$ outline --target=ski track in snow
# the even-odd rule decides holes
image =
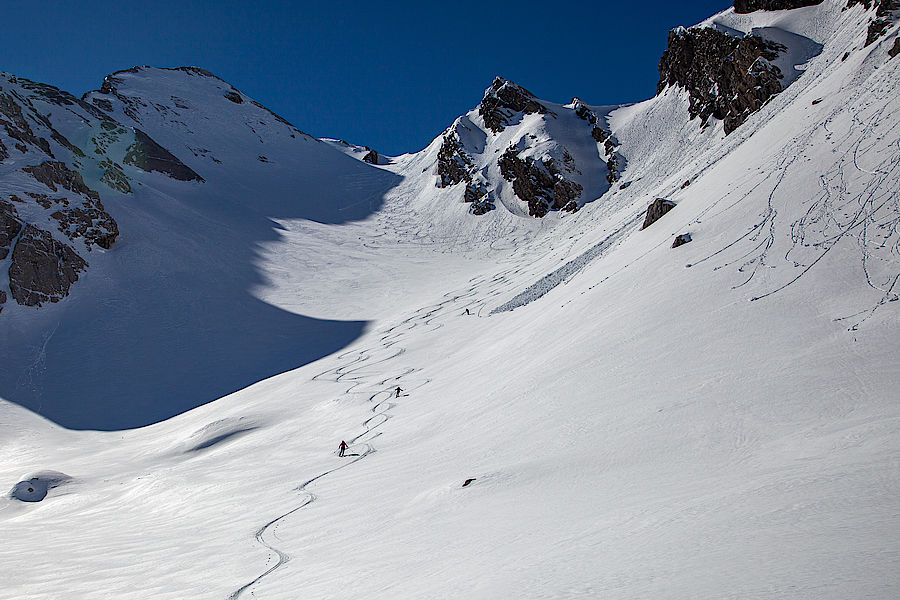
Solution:
[[[486,283],[488,295],[498,294],[506,281],[507,271],[491,278],[479,277],[471,279],[468,288],[462,293],[446,293],[442,301],[419,309],[409,317],[383,330],[378,340],[379,347],[357,349],[342,353],[337,358],[341,364],[311,377],[311,381],[353,382],[343,391],[345,395],[381,376],[387,363],[402,356],[406,350],[398,345],[410,332],[419,327],[427,327],[426,334],[444,326],[437,319],[469,309],[471,315],[480,315],[485,303],[459,303],[465,300],[470,300],[486,290],[481,289]],[[362,452],[346,455],[351,459],[336,467],[322,472],[304,481],[296,489],[302,496],[299,504],[262,525],[254,534],[256,541],[275,555],[277,561],[258,576],[229,595],[227,600],[235,600],[290,561],[292,556],[277,547],[266,536],[286,519],[317,500],[317,496],[306,488],[314,483],[337,471],[348,468],[377,451],[371,442],[382,434],[375,431],[391,419],[390,411],[398,405],[390,400],[396,397],[395,388],[400,387],[406,391],[398,397],[408,397],[410,392],[425,386],[431,381],[427,378],[414,383],[407,381],[419,369],[407,368],[397,374],[377,379],[374,385],[388,388],[377,391],[368,398],[368,402],[374,403],[369,411],[373,414],[362,423],[364,431],[349,439],[349,445],[366,444]],[[401,385],[405,381],[406,389]]]

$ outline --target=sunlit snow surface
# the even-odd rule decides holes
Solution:
[[[0,478],[11,494],[0,502],[0,597],[37,599],[80,598],[673,598],[893,599],[900,596],[900,440],[900,333],[896,284],[900,268],[900,97],[896,89],[900,60],[886,60],[891,38],[862,50],[866,25],[861,7],[841,13],[839,1],[805,12],[820,28],[793,30],[825,45],[798,80],[730,136],[686,120],[686,98],[671,89],[658,98],[613,112],[609,119],[628,161],[627,189],[609,192],[574,215],[534,223],[497,211],[476,220],[445,189],[432,192],[434,148],[398,158],[379,173],[403,176],[371,215],[351,223],[323,224],[272,211],[279,233],[258,241],[241,293],[285,314],[368,322],[359,337],[335,353],[149,427],[115,432],[71,431],[11,403],[0,403]],[[39,503],[14,499],[17,483],[65,474]],[[677,201],[677,207],[645,231],[633,222],[656,196]],[[549,289],[534,284],[587,254]],[[673,236],[687,231],[694,241],[671,250]],[[335,456],[340,440],[350,443],[350,457]],[[515,298],[525,299],[510,311],[491,313]]]

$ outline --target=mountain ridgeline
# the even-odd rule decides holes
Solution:
[[[19,305],[37,307],[62,300],[101,253],[114,250],[118,239],[130,232],[121,230],[112,206],[126,208],[137,186],[166,178],[169,193],[238,178],[243,169],[269,169],[267,177],[279,177],[278,165],[290,161],[287,155],[263,148],[275,135],[327,147],[208,72],[198,68],[160,69],[136,67],[107,76],[100,89],[77,98],[52,86],[5,74],[0,77],[0,262],[5,278],[0,287],[0,312],[10,297]],[[474,217],[489,219],[500,210],[525,219],[570,214],[631,184],[623,178],[631,162],[641,158],[624,150],[610,115],[617,106],[591,106],[577,98],[564,105],[543,101],[513,82],[497,76],[476,108],[456,120],[437,140],[419,154],[431,163],[432,185]],[[792,67],[821,53],[822,44],[766,26],[743,32],[710,22],[671,31],[659,68],[658,95],[674,90],[688,98],[686,119],[697,119],[698,127],[721,127],[722,135],[730,135],[800,75]],[[897,0],[848,0],[844,9],[861,8],[869,12],[867,46],[888,33],[896,20]],[[736,0],[733,12],[794,11],[822,4],[823,0]],[[377,168],[391,166],[392,160],[371,150],[342,142],[331,146]],[[260,147],[238,160],[224,165],[226,138],[246,139]],[[201,109],[212,125],[204,128],[184,117]],[[888,56],[900,54],[900,41],[896,41]]]

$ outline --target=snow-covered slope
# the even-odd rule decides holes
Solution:
[[[110,94],[89,94],[87,100],[111,117],[124,138],[144,130],[164,150],[149,154],[142,170],[119,158],[132,193],[113,193],[98,180],[103,171],[83,170],[87,185],[102,192],[106,208],[115,218],[120,234],[110,252],[91,252],[89,265],[64,301],[37,309],[7,302],[4,309],[0,359],[7,375],[0,379],[0,395],[70,428],[112,429],[140,426],[163,419],[339,349],[362,332],[363,323],[322,321],[280,310],[255,298],[253,287],[264,283],[255,264],[260,243],[278,239],[280,227],[273,219],[295,217],[337,224],[370,215],[399,177],[358,162],[305,135],[246,98],[239,104],[225,97],[232,89],[221,80],[197,71],[140,68],[108,78]],[[203,179],[158,171],[176,163],[154,157],[161,152],[171,153],[183,168]],[[4,178],[5,191],[15,190],[23,174]],[[140,94],[141,102],[127,103],[132,94]],[[120,142],[119,156],[126,154],[127,142]],[[78,134],[86,138],[96,127]]]
[[[465,131],[499,136],[534,133],[534,152],[552,151],[542,113],[514,114],[501,133],[485,133],[476,111],[450,128],[497,199],[494,210],[471,215],[462,195],[469,180],[436,188],[443,135],[424,151],[372,166],[311,140],[281,136],[284,150],[264,155],[302,168],[306,155],[347,173],[347,193],[378,194],[378,203],[364,219],[310,221],[302,199],[295,215],[287,201],[244,202],[214,161],[183,150],[202,126],[159,120],[155,107],[129,118],[206,180],[199,184],[142,173],[132,200],[105,204],[123,232],[110,252],[121,273],[97,260],[67,299],[32,312],[8,304],[0,318],[24,330],[44,331],[48,349],[61,331],[91,331],[77,310],[110,297],[145,308],[192,334],[218,335],[232,313],[210,304],[185,309],[192,288],[291,318],[249,331],[236,351],[211,338],[193,364],[171,366],[180,386],[241,368],[240,358],[264,363],[293,351],[293,334],[277,327],[308,316],[366,321],[318,359],[148,427],[118,431],[72,431],[10,401],[0,402],[0,478],[12,491],[1,503],[3,591],[12,597],[315,598],[896,598],[900,589],[897,565],[900,354],[897,280],[900,275],[900,97],[896,88],[900,59],[890,57],[898,27],[866,46],[871,13],[835,0],[794,11],[719,14],[712,21],[742,32],[773,26],[823,46],[798,77],[725,136],[723,119],[690,119],[690,91],[672,84],[644,103],[595,111],[614,137],[625,167],[612,185],[601,165],[577,211],[530,218]],[[184,271],[152,280],[150,301],[99,288],[107,280],[139,285],[123,273],[149,251],[174,242],[159,254]],[[134,77],[200,78],[199,122],[223,83],[200,74],[164,72]],[[205,147],[220,160],[252,161],[257,148],[232,147],[224,138]],[[645,210],[658,197],[675,207],[643,230]],[[42,364],[89,368],[94,362],[56,355]],[[20,376],[19,351],[7,351],[3,373]],[[294,181],[301,190],[325,184],[311,173]],[[541,104],[565,115],[552,123],[561,127],[576,109]],[[341,439],[350,443],[350,456],[334,456]],[[674,237],[685,232],[693,241],[672,249]],[[518,141],[497,139],[498,155]],[[136,335],[158,335],[149,321]],[[248,169],[263,179],[265,162]],[[178,334],[167,336],[178,359]]]

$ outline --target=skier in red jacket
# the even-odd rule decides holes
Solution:
[[[342,440],[339,446],[339,451],[338,456],[342,458],[345,454],[346,449],[347,450],[348,446],[345,441]]]

